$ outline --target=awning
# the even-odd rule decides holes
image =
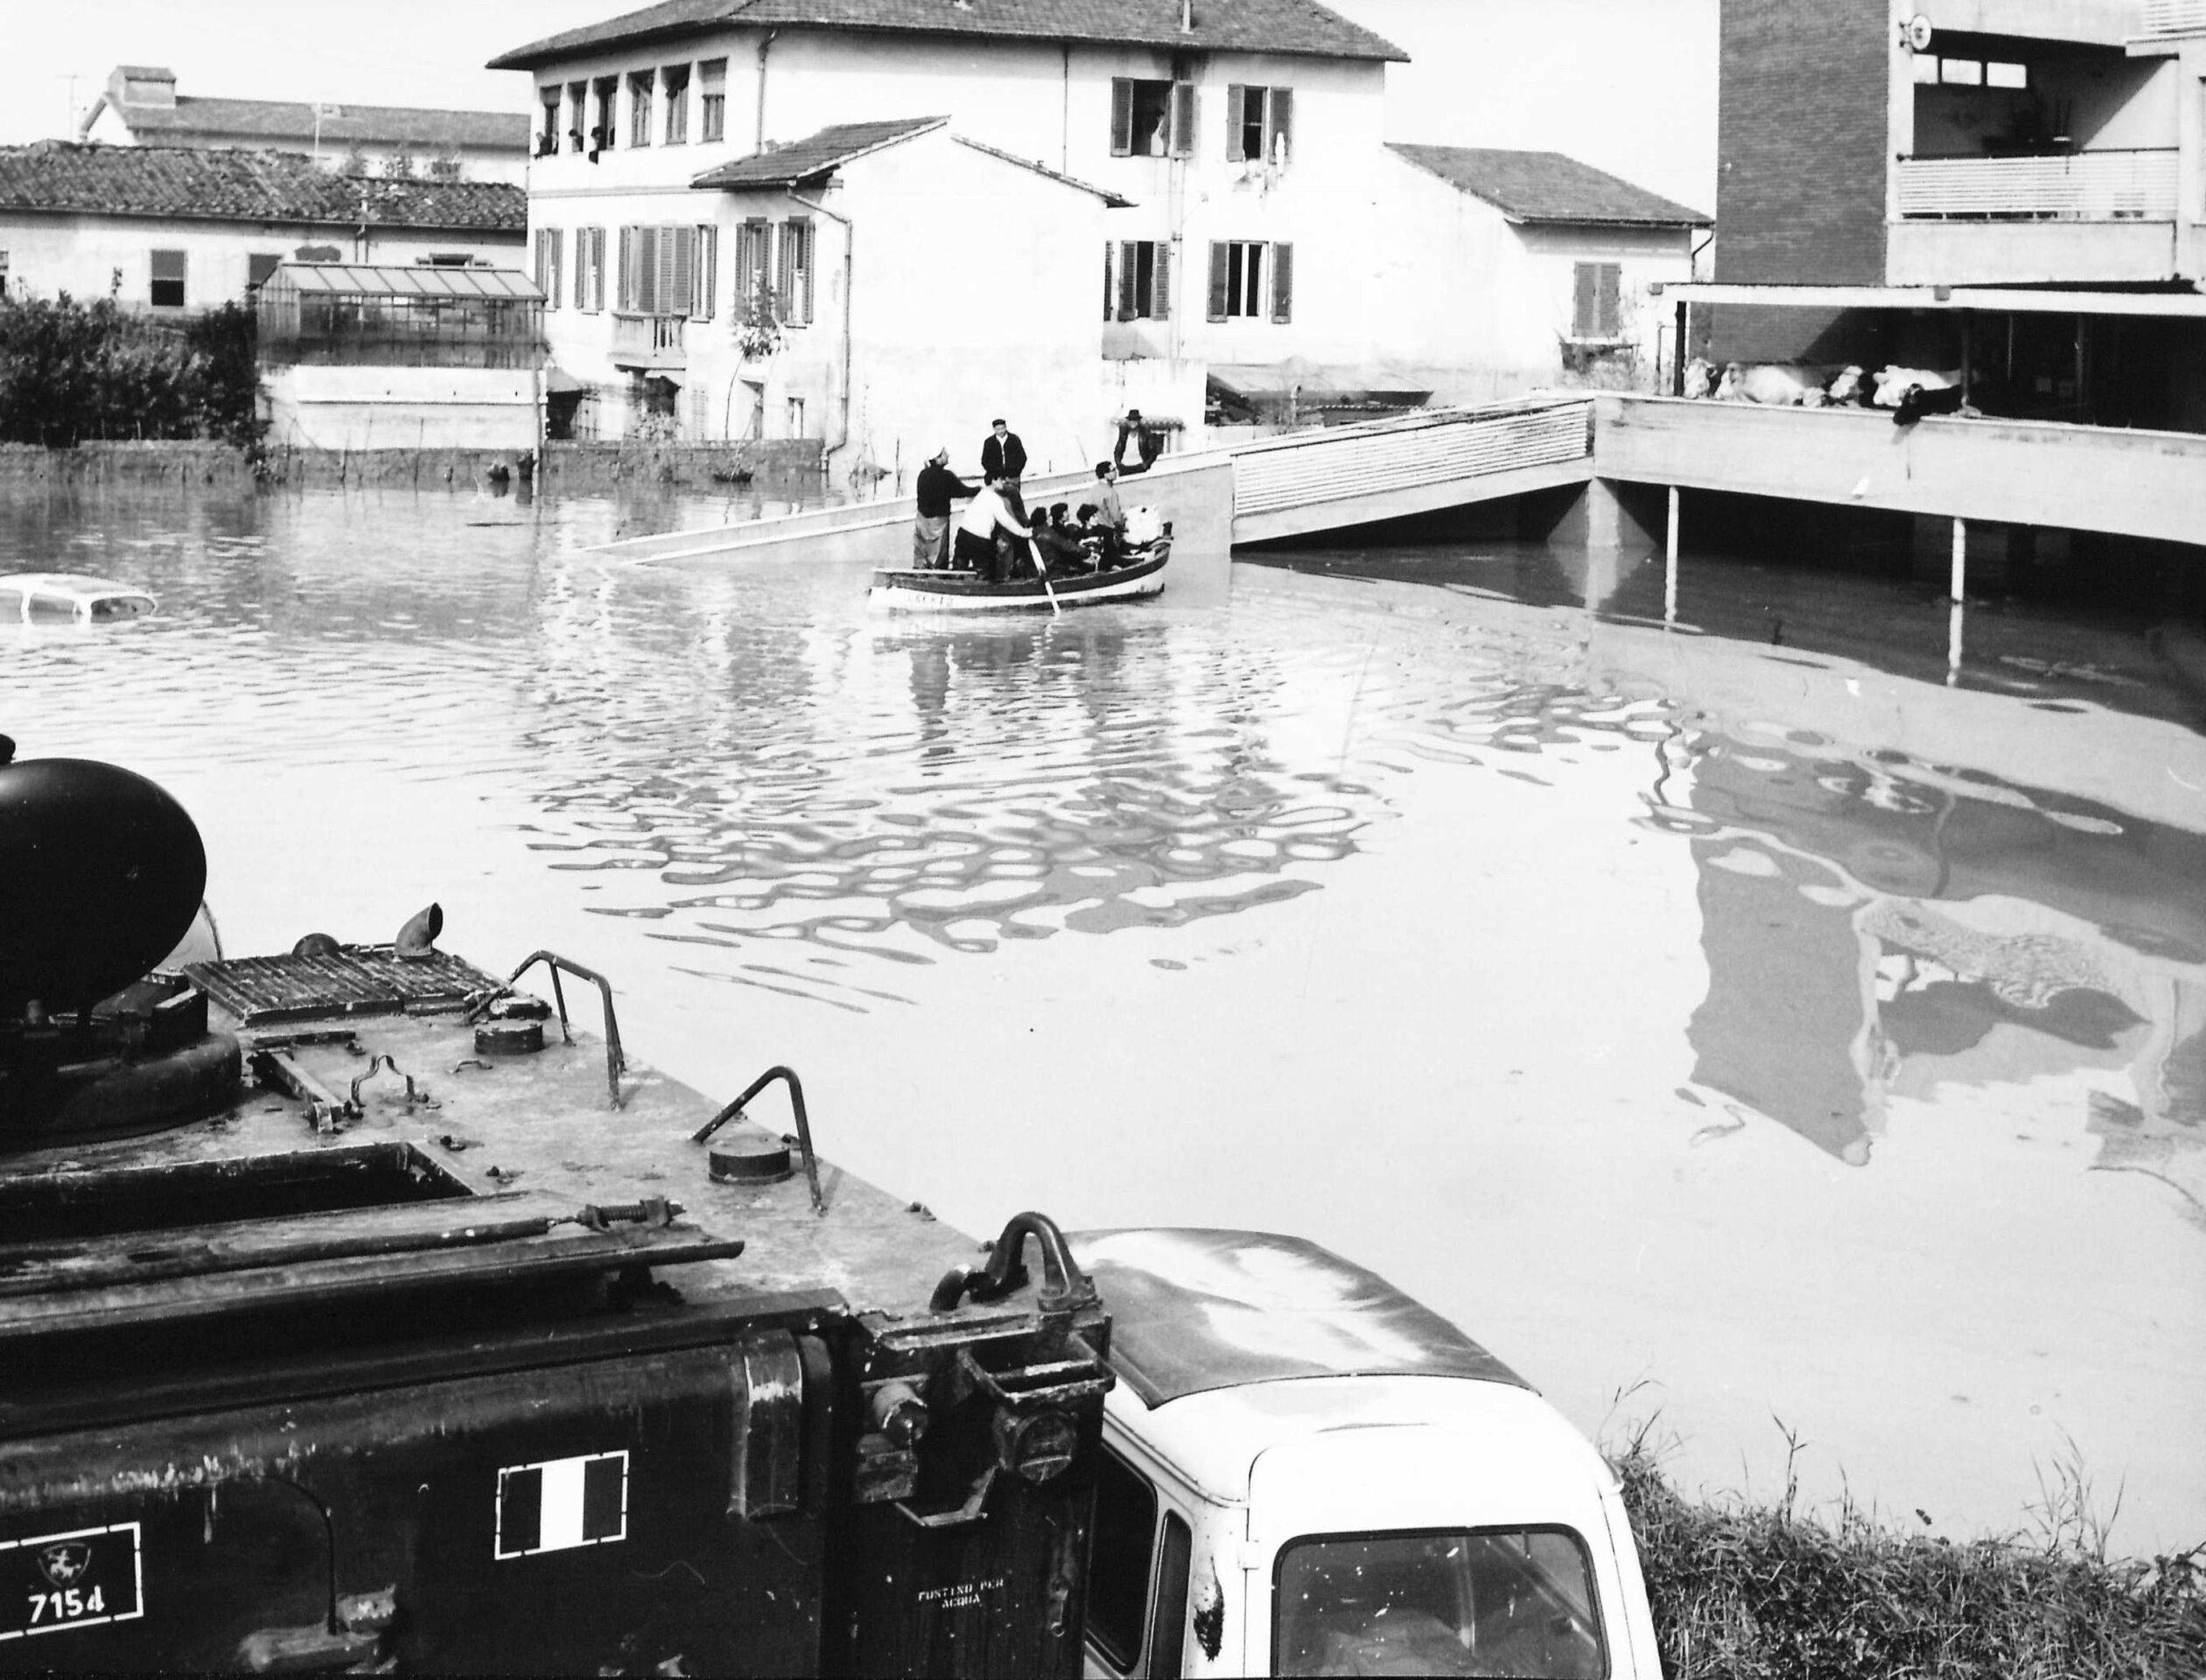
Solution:
[[[2126,291],[2003,287],[1752,284],[1695,282],[1664,285],[1659,293],[1662,302],[1701,304],[1747,304],[1788,308],[1919,310],[2206,318],[2206,296],[2195,291]]]
[[[474,298],[542,302],[544,295],[529,276],[516,270],[493,268],[431,265],[375,265],[332,262],[286,262],[279,263],[270,276],[270,283],[286,284],[303,293],[353,297],[389,297]]]

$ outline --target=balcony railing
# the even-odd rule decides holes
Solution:
[[[2183,36],[2206,33],[2206,0],[2145,0],[2143,30],[2146,36]]]
[[[2179,153],[2174,149],[2093,151],[2044,157],[1901,158],[1897,186],[1898,213],[1902,218],[1958,218],[1983,220],[2137,220],[2171,221],[2176,214]]]
[[[614,312],[613,348],[615,357],[631,359],[648,366],[676,366],[685,364],[684,317]]]

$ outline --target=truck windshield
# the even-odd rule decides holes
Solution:
[[[1601,1680],[1608,1670],[1586,1546],[1574,1531],[1558,1527],[1307,1536],[1283,1548],[1275,1574],[1274,1670],[1285,1676],[1376,1675],[1470,1676],[1548,1676],[1554,1680]]]

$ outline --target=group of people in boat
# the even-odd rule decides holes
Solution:
[[[999,417],[981,446],[982,483],[977,486],[961,480],[949,468],[948,446],[939,448],[918,474],[913,564],[917,570],[970,570],[992,584],[1032,578],[1037,560],[1051,578],[1107,570],[1126,557],[1126,516],[1116,486],[1120,471],[1112,461],[1097,462],[1091,495],[1075,509],[1066,501],[1029,513],[1019,493],[1026,459],[1023,443]],[[953,501],[966,503],[953,519]]]

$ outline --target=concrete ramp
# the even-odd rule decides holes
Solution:
[[[1444,410],[1425,410],[1383,420],[1288,434],[1235,448],[1233,538],[1237,543],[1309,534],[1589,481],[1593,474],[1593,400],[1574,395]]]

